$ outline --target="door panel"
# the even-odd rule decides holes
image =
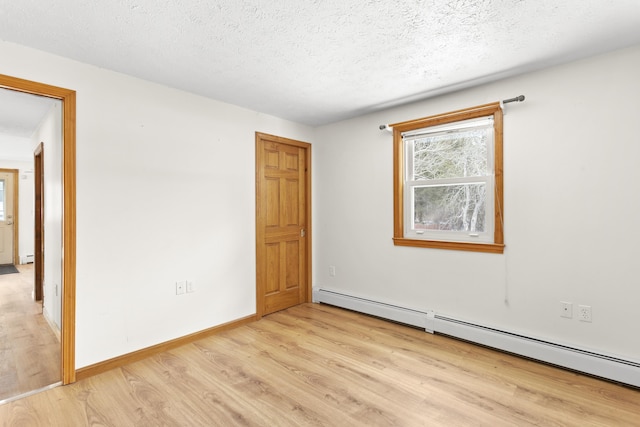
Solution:
[[[273,228],[278,227],[280,223],[279,210],[280,202],[279,204],[280,188],[280,180],[276,178],[265,177],[266,181],[266,200],[270,201],[266,207],[267,217],[266,225]]]
[[[261,316],[307,301],[310,292],[308,291],[309,277],[308,247],[309,243],[308,230],[309,195],[308,168],[307,164],[310,152],[310,145],[300,142],[258,133],[256,137],[256,184],[257,240],[256,244],[257,266],[257,315]]]
[[[279,287],[280,261],[280,243],[266,244],[266,270],[265,293],[268,294],[272,294],[278,291]]]
[[[286,279],[285,286],[287,290],[293,289],[300,284],[300,246],[299,241],[286,242],[286,254],[285,259],[287,263],[286,268]]]
[[[299,209],[299,189],[300,183],[296,180],[287,179],[285,183],[285,202],[283,207],[284,215],[283,224],[291,226],[299,225],[300,221],[298,209]]]

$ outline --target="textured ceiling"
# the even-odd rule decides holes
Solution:
[[[606,51],[640,43],[640,0],[227,0],[48,0],[44,8],[42,0],[0,0],[0,39],[21,44],[280,117],[312,125],[325,124],[379,109]]]

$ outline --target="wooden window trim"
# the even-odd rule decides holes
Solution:
[[[497,102],[446,113],[398,123],[390,125],[393,129],[394,147],[393,159],[394,163],[394,245],[469,251],[477,252],[504,253],[504,243],[503,220],[504,215],[503,192],[503,115],[501,105]],[[489,116],[494,117],[494,164],[495,170],[494,243],[477,243],[411,239],[404,237],[404,179],[405,173],[404,150],[402,133],[407,131],[464,120]]]

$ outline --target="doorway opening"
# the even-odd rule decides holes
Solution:
[[[76,171],[75,156],[76,134],[76,93],[71,90],[0,74],[0,88],[60,100],[62,113],[61,176],[61,222],[60,241],[61,247],[59,264],[61,268],[61,282],[59,291],[61,295],[60,362],[60,375],[62,384],[69,384],[75,382],[76,377],[75,366],[75,290],[76,244],[75,205]]]

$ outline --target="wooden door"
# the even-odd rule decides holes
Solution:
[[[0,265],[7,264],[14,264],[14,239],[15,235],[17,218],[14,211],[14,197],[16,190],[14,185],[17,180],[15,171],[7,170],[0,170]]]
[[[35,197],[34,212],[34,284],[34,298],[37,302],[43,300],[44,270],[44,210],[45,206],[44,201],[44,182],[43,143],[41,142],[34,152],[34,193]]]
[[[258,317],[296,305],[310,300],[310,229],[310,158],[311,145],[306,143],[260,133],[256,133],[256,212],[257,304],[256,312]]]

